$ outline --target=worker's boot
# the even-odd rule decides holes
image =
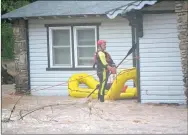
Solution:
[[[104,95],[100,95],[100,102],[104,102]]]

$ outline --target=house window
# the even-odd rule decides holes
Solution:
[[[98,26],[94,26],[92,25],[88,26],[78,25],[80,26],[72,25],[70,26],[49,26],[48,29],[48,39],[49,37],[48,44],[48,49],[49,56],[48,54],[49,60],[48,69],[63,69],[61,70],[68,69],[92,69],[93,63],[93,56],[97,48],[96,47],[96,43],[98,39]]]
[[[50,54],[50,66],[53,67],[72,67],[72,50],[71,33],[71,27],[54,27],[56,28],[53,27],[49,28],[49,36]]]
[[[96,42],[97,38],[96,33],[96,27],[89,26],[87,27],[79,26],[75,26],[74,29],[74,42],[75,58],[75,67],[91,67],[93,63],[93,55],[96,50]]]

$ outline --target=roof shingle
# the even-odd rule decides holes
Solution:
[[[43,1],[45,0],[41,1],[38,1],[34,2],[15,10],[10,12],[3,15],[2,14],[2,18],[14,18],[29,17],[48,16],[56,16],[75,15],[85,15],[106,14],[106,12],[111,10],[131,3],[135,1],[52,1],[54,0],[48,1]]]

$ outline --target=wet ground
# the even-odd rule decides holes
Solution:
[[[28,96],[24,96],[16,106],[15,110],[11,117],[11,121],[2,123],[2,133],[11,134],[37,134],[35,133],[44,134],[75,134],[94,133],[98,134],[109,133],[109,134],[116,133],[120,134],[137,133],[142,134],[149,133],[154,134],[160,133],[171,134],[169,133],[178,134],[187,134],[187,111],[186,106],[164,105],[144,104],[140,104],[133,100],[109,101],[105,103],[99,103],[96,99],[84,104],[82,99],[74,99],[66,97],[44,97]],[[2,119],[6,120],[10,115],[11,110],[15,103],[20,97],[19,95],[14,95],[14,85],[2,85]],[[35,109],[37,110],[31,113],[29,113]],[[23,120],[19,119],[23,116]]]

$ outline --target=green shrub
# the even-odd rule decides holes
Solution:
[[[1,48],[2,50],[1,55],[2,59],[13,59],[14,57],[14,44],[13,31],[12,27],[10,23],[7,23],[3,22],[1,26],[1,41],[2,39],[1,44]]]

